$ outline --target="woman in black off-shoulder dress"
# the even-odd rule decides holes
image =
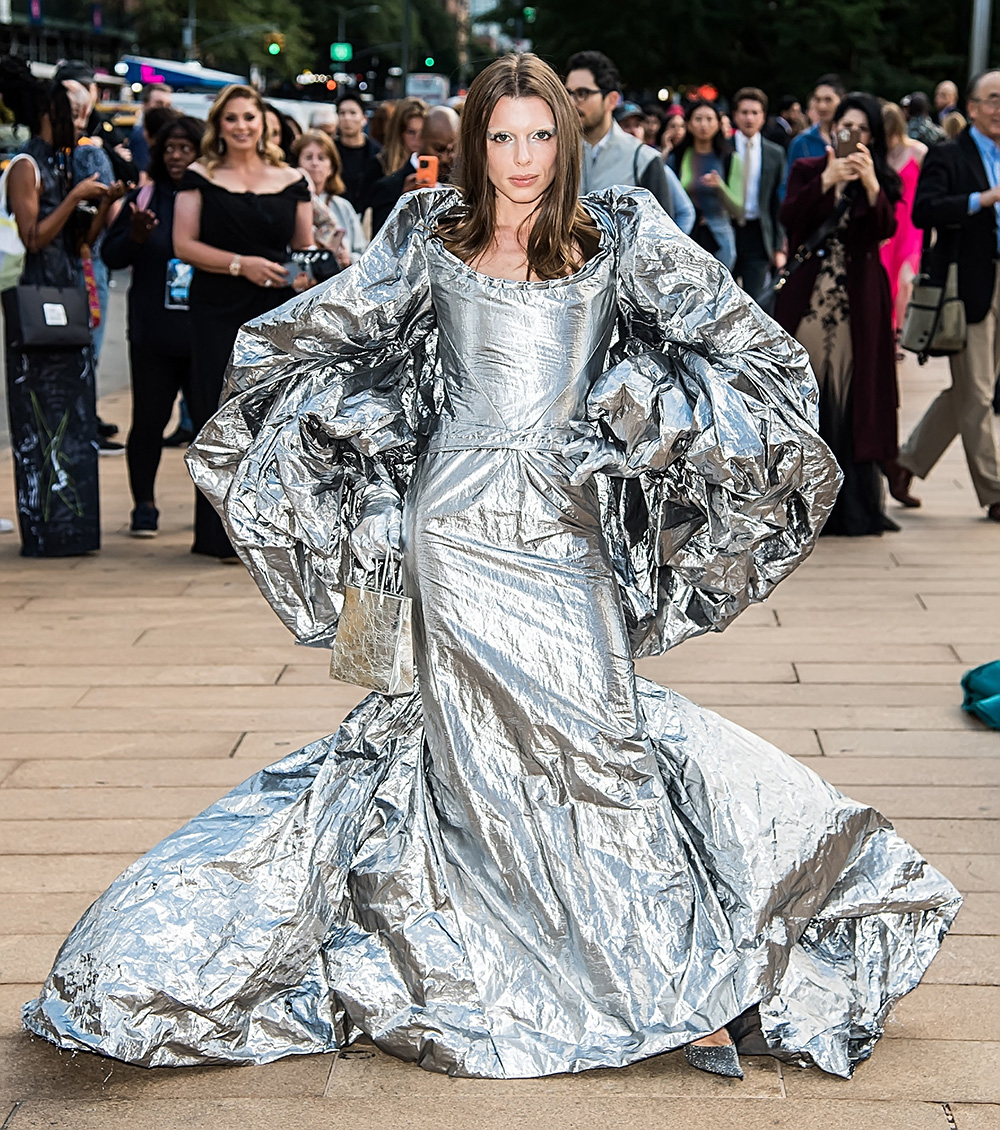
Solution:
[[[187,170],[180,184],[175,215],[174,244],[178,256],[195,267],[190,292],[193,340],[192,391],[189,406],[196,433],[217,410],[226,368],[240,326],[294,296],[293,283],[281,265],[289,260],[289,251],[310,246],[312,217],[309,186],[301,172],[286,165],[279,151],[265,141],[263,109],[256,91],[236,84],[222,91],[209,113],[201,160]],[[236,555],[218,517],[206,498],[197,494],[193,552],[233,560]]]

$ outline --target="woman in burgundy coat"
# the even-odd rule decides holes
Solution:
[[[844,473],[844,484],[824,533],[853,536],[875,534],[899,527],[885,515],[881,464],[893,461],[897,454],[897,390],[890,285],[878,248],[895,230],[894,207],[901,190],[899,176],[888,166],[884,130],[879,104],[868,94],[849,94],[839,105],[833,129],[859,129],[861,143],[852,155],[838,159],[830,148],[825,158],[803,158],[793,164],[781,216],[792,249],[804,243],[835,211],[844,196],[852,201],[819,253],[805,262],[778,294],[775,318],[807,348],[820,387],[820,432],[833,451]]]

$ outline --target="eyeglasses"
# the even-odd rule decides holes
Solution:
[[[984,105],[991,112],[1000,109],[1000,94],[992,94],[985,98],[972,97],[968,100]]]
[[[572,100],[576,102],[583,102],[595,95],[603,95],[604,92],[599,89],[591,88],[577,88],[572,90],[567,88],[567,93]]]

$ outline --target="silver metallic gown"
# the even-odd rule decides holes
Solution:
[[[917,984],[960,905],[959,894],[871,809],[847,799],[799,763],[726,720],[634,675],[633,659],[724,624],[794,568],[808,552],[837,492],[837,469],[814,430],[816,389],[803,351],[740,293],[722,267],[680,234],[647,193],[612,190],[586,201],[601,230],[601,251],[574,276],[550,282],[487,279],[453,258],[433,235],[437,217],[457,202],[451,190],[408,196],[362,260],[346,274],[246,326],[235,350],[226,403],[198,439],[190,463],[267,598],[303,643],[330,644],[343,598],[349,530],[379,508],[403,505],[405,583],[414,599],[419,690],[404,698],[369,695],[336,732],[255,775],[132,865],[87,912],[64,945],[39,998],[24,1007],[25,1026],[55,1042],[150,1066],[252,1061],[341,1048],[363,1031],[387,1052],[454,1075],[510,1078],[622,1065],[681,1046],[756,1007],[771,1052],[845,1076],[872,1051],[893,1002]],[[620,472],[572,486],[568,441],[612,444]]]

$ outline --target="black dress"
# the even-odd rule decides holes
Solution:
[[[14,457],[21,554],[30,557],[57,557],[83,554],[100,548],[100,532],[95,375],[92,345],[76,349],[21,349],[16,340],[16,317],[12,317],[13,287],[3,294],[6,352],[6,376],[12,450]],[[75,288],[79,285],[80,263],[71,233],[72,221],[46,247],[26,254],[21,283]],[[58,207],[68,192],[68,181],[52,147],[37,136],[24,147],[39,169],[41,184],[38,218],[43,219]]]
[[[225,372],[238,331],[244,323],[272,309],[293,296],[292,287],[262,288],[244,278],[195,269],[190,292],[191,322],[193,349],[189,408],[195,431],[199,431],[218,408]],[[275,193],[231,192],[189,168],[178,188],[202,193],[199,241],[244,257],[261,256],[279,264],[287,261],[290,242],[294,234],[297,205],[311,200],[308,184],[304,177]],[[196,500],[194,552],[219,557],[234,556],[234,550],[211,503],[200,492]]]

